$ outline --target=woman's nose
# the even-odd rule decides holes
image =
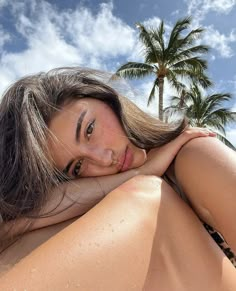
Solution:
[[[82,149],[82,156],[90,162],[95,164],[97,165],[104,166],[104,167],[112,165],[113,160],[112,157],[112,150],[110,149],[106,149],[93,146],[88,147],[88,145],[86,148]]]

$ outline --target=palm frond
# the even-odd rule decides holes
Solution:
[[[211,119],[217,119],[223,125],[225,125],[236,121],[236,116],[235,112],[232,112],[225,108],[220,108],[216,110],[211,112],[208,114],[206,114],[206,120]]]
[[[202,59],[199,57],[195,56],[187,59],[181,60],[177,62],[170,65],[171,68],[175,69],[179,68],[197,70],[203,70],[207,69],[207,61]]]
[[[220,134],[222,133],[216,132],[218,139],[222,141],[222,142],[233,150],[235,151],[236,149],[234,145],[225,137],[225,135]]]
[[[173,88],[175,88],[178,93],[181,93],[183,89],[185,89],[186,86],[181,82],[177,79],[176,75],[174,74],[172,70],[169,70],[166,76],[168,81]]]
[[[225,102],[227,102],[231,100],[232,99],[232,95],[229,93],[221,93],[216,94],[213,94],[209,96],[206,97],[206,102],[208,105],[208,110],[213,110],[219,106],[220,106]]]
[[[192,30],[184,37],[179,39],[178,43],[179,51],[183,50],[192,46],[193,46],[194,42],[200,37],[204,30],[204,29],[199,27],[199,28]],[[210,47],[206,47],[207,49],[206,53],[207,51],[208,53],[209,48]]]
[[[218,129],[217,130],[225,135],[226,133],[225,134],[225,129],[224,124],[222,124],[220,119],[216,118],[211,119],[209,118],[208,120],[204,119],[206,120],[202,119],[201,127],[203,125],[204,125],[208,127],[210,127],[214,129]]]
[[[184,46],[189,45],[191,45],[195,40],[199,38],[199,37],[205,30],[204,28],[200,27],[197,28],[192,30],[182,39]]]
[[[151,49],[146,48],[145,52],[143,53],[144,57],[144,59],[145,63],[149,64],[153,64],[162,62],[163,54],[162,50],[160,48],[156,48],[155,53],[155,55]]]
[[[171,99],[171,106],[169,107],[171,107],[174,106],[172,107],[179,106],[180,98],[179,96],[172,96]]]
[[[208,52],[208,47],[204,45],[198,45],[193,47],[187,48],[180,50],[174,54],[173,54],[172,58],[169,59],[170,63],[169,64],[178,62],[190,58],[195,54],[203,54]]]
[[[162,20],[158,28],[156,29],[151,29],[151,31],[153,39],[158,46],[159,46],[163,53],[165,49],[164,36],[165,31],[164,27],[164,23],[163,20]]]
[[[181,32],[189,27],[189,26],[191,22],[191,17],[188,17],[178,20],[172,30],[170,35],[168,44],[167,49],[168,53],[175,54],[179,46],[178,40],[181,38]]]
[[[157,77],[154,82],[153,86],[148,98],[148,103],[146,104],[150,105],[150,104],[153,100],[155,96],[155,92],[159,85],[159,81]]]
[[[190,89],[184,92],[182,107],[185,113],[189,120],[190,125],[204,127],[208,127],[214,130],[217,134],[220,139],[227,145],[234,149],[234,146],[226,139],[225,134],[225,126],[232,122],[236,122],[236,112],[233,112],[223,106],[225,103],[230,101],[232,97],[230,93],[225,93],[221,94],[219,93],[207,96],[202,95],[203,91],[195,84],[193,84]],[[166,109],[168,113],[179,109],[181,100],[180,96],[172,96],[172,104]]]
[[[192,82],[198,84],[202,85],[200,86],[206,89],[207,88],[211,87],[213,84],[212,80],[203,72],[197,72],[195,70],[193,75],[189,74],[189,76]]]
[[[177,106],[168,106],[170,107],[166,107],[163,111],[164,115],[164,119],[166,123],[171,122],[171,118],[174,116],[176,121],[176,116],[183,116],[181,117],[185,116],[185,110],[183,109],[181,109]]]
[[[156,63],[158,59],[158,55],[156,53],[156,49],[158,49],[158,45],[156,46],[155,42],[153,40],[152,32],[148,29],[142,24],[141,23],[137,23],[136,26],[139,30],[139,37],[140,41],[144,44],[144,51],[148,50],[147,49],[156,57]],[[147,54],[145,53],[144,53],[145,55]]]
[[[213,115],[214,114],[217,118],[224,115],[224,114],[225,108],[222,108],[221,106],[225,101],[229,101],[231,98],[230,94],[226,93],[227,94],[215,94],[204,97],[206,98],[201,97],[202,103],[205,111],[204,114],[206,120],[208,119],[212,119]],[[219,113],[218,115],[218,111],[219,109]]]
[[[210,78],[202,71],[198,71],[191,69],[184,69],[182,68],[174,69],[173,68],[169,71],[172,71],[173,74],[180,77],[181,78],[186,78],[190,80],[192,84],[197,84],[204,88],[207,88],[213,85],[213,84]]]
[[[145,77],[152,74],[154,71],[154,67],[148,64],[143,63],[129,62],[126,64],[125,64],[118,69],[116,73],[116,75],[122,77],[132,79],[138,78]]]

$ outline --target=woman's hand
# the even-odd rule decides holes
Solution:
[[[185,144],[192,139],[199,137],[215,137],[216,134],[205,128],[191,127],[193,128],[189,127],[182,132],[179,136],[167,144],[161,147],[150,150],[147,155],[147,159],[144,165],[139,168],[140,174],[146,174],[161,176],[163,175],[177,154],[184,144]]]

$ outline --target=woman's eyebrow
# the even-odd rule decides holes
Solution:
[[[84,110],[81,114],[78,119],[76,130],[75,137],[76,142],[78,143],[79,141],[81,129],[82,124],[84,117],[87,112],[87,110]]]

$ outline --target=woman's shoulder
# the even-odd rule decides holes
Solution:
[[[180,150],[177,155],[177,160],[180,156],[181,157],[188,154],[197,154],[212,152],[216,151],[219,147],[224,149],[228,148],[217,138],[213,137],[200,137],[192,139],[185,144],[183,146]]]

